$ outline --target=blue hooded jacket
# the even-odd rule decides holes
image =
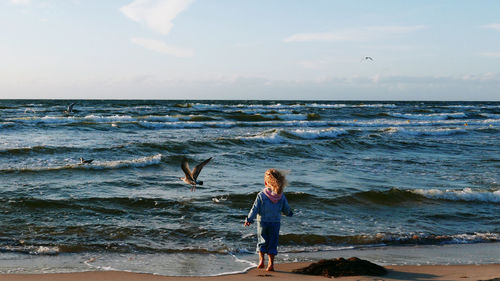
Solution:
[[[293,214],[288,204],[288,202],[284,194],[283,194],[281,199],[278,202],[274,203],[262,192],[259,192],[251,209],[246,220],[252,224],[257,217],[257,221],[268,222],[280,222],[281,213],[287,216],[292,216]]]

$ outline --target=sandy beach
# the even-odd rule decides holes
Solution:
[[[308,265],[310,263],[287,263],[283,264],[277,264],[275,272],[267,272],[264,270],[252,269],[245,273],[219,276],[203,277],[174,277],[116,271],[101,271],[74,273],[40,274],[10,274],[0,275],[0,280],[5,281],[29,281],[33,280],[42,281],[64,281],[68,280],[77,281],[89,280],[100,281],[111,281],[115,280],[126,281],[145,281],[206,280],[240,280],[244,281],[269,279],[274,280],[325,280],[325,277],[319,276],[311,276],[292,273],[293,269],[300,268]],[[486,264],[482,265],[434,265],[412,266],[387,266],[388,274],[382,277],[366,276],[341,277],[340,280],[421,280],[488,280],[496,278],[500,278],[500,264]]]

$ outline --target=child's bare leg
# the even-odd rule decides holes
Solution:
[[[268,255],[269,259],[268,266],[266,270],[267,271],[274,271],[274,259],[275,255],[271,254]]]
[[[264,253],[260,251],[259,252],[259,263],[257,268],[262,269],[260,268],[264,268]]]

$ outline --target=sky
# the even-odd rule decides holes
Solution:
[[[343,100],[500,100],[500,3],[496,0],[421,0],[417,1],[355,0],[105,0],[0,0],[0,98],[63,99],[298,99]]]

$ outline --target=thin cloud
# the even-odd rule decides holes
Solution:
[[[26,5],[30,4],[30,0],[10,0],[10,2],[16,5]]]
[[[500,23],[491,23],[493,24],[483,25],[482,28],[490,29],[493,29],[499,31],[500,31]]]
[[[317,41],[338,42],[361,41],[368,41],[385,37],[409,33],[424,29],[427,27],[424,25],[415,25],[411,26],[371,26],[356,28],[345,29],[332,32],[296,33],[284,39],[284,42],[304,42]]]
[[[167,35],[173,27],[172,21],[176,18],[178,14],[185,10],[192,2],[192,0],[136,0],[129,4],[119,9],[126,16],[132,20],[145,25],[149,28],[163,35]],[[15,0],[20,1],[22,0]]]
[[[162,41],[158,40],[142,38],[131,38],[131,42],[137,45],[156,52],[183,58],[190,57],[194,57],[194,50],[190,49],[181,48],[168,45]]]

